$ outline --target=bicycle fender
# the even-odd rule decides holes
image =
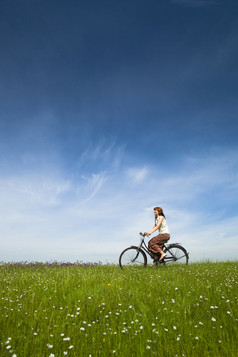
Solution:
[[[166,248],[168,248],[174,245],[181,245],[181,243],[172,243],[170,244],[166,244]]]

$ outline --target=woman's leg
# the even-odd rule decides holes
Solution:
[[[148,243],[148,249],[152,252],[156,254],[159,253],[161,254],[161,256],[160,260],[162,260],[165,256],[166,255],[162,250],[164,244],[170,239],[170,235],[166,233],[162,234],[160,234],[151,239]]]
[[[158,236],[156,236],[151,239],[150,240],[148,243],[148,247],[149,251],[152,251],[150,252],[157,254],[155,253],[159,253],[158,248],[158,244],[157,246],[158,240]]]

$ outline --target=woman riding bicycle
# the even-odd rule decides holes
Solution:
[[[152,253],[157,254],[159,253],[161,255],[159,261],[160,259],[160,261],[164,259],[166,255],[163,251],[162,249],[164,244],[170,239],[170,236],[168,227],[165,216],[161,207],[155,207],[154,209],[155,219],[155,223],[152,229],[146,233],[147,237],[148,237],[157,230],[159,231],[159,234],[151,239],[148,243],[148,248]]]

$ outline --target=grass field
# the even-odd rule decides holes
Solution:
[[[34,357],[51,356],[174,356],[238,356],[238,262],[226,262],[218,263],[205,262],[190,264],[186,266],[166,266],[139,268],[123,271],[117,266],[94,265],[42,264],[1,264],[0,269],[1,298],[0,309],[0,356]]]

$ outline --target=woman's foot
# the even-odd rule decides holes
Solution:
[[[168,254],[162,253],[160,258],[159,261],[162,261],[167,255]]]

